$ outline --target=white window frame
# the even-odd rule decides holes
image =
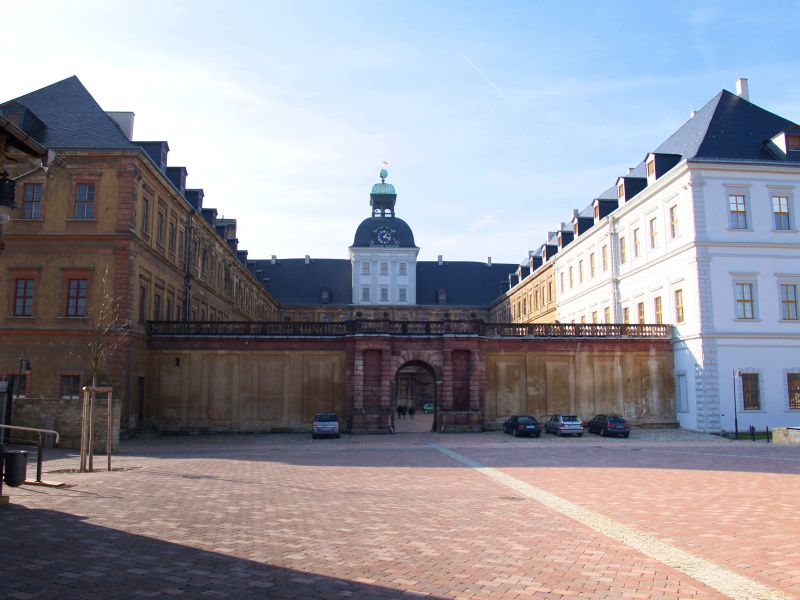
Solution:
[[[367,286],[363,286],[361,289],[361,302],[370,302],[370,288]]]
[[[732,278],[733,320],[737,322],[755,322],[760,321],[758,294],[758,280],[756,274],[737,274],[733,273]],[[739,301],[737,293],[737,286],[740,285],[751,285],[752,318],[739,317]]]
[[[726,209],[727,227],[728,231],[752,231],[752,218],[751,203],[749,191],[749,187],[725,186],[726,196]],[[744,227],[732,227],[731,217],[733,213],[730,206],[731,196],[741,196],[743,199],[744,211],[743,209],[744,219]],[[741,211],[736,211],[737,214]]]
[[[800,375],[800,368],[789,368],[783,370],[783,383],[784,391],[785,407],[786,411],[791,412],[800,412],[800,407],[796,408],[791,408],[789,405],[789,393],[788,380],[790,374]]]
[[[794,207],[793,188],[779,187],[769,187],[769,203],[771,230],[776,233],[782,234],[796,232],[796,225]],[[787,229],[777,229],[775,226],[775,214],[773,201],[777,197],[784,197],[787,201],[787,214],[789,223]]]

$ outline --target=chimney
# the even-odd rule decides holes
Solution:
[[[273,265],[277,264],[277,256],[273,254],[271,257],[271,264]]]
[[[739,78],[736,82],[736,91],[737,95],[743,99],[748,101],[750,100],[749,93],[748,78]]]
[[[438,265],[441,266],[443,265],[443,257],[442,255],[438,255]]]
[[[120,128],[125,137],[130,141],[132,140],[133,127],[134,123],[134,113],[127,111],[106,111],[106,113]]]
[[[310,255],[305,255],[305,264],[310,264]]]
[[[691,110],[690,113],[690,119],[694,118],[696,116],[697,112],[693,110]]]
[[[490,255],[488,258],[487,256],[487,264],[490,268],[492,265],[492,259]]]

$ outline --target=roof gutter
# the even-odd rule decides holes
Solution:
[[[17,145],[22,149],[35,156],[42,157],[46,157],[49,151],[31,136],[20,129],[10,121],[0,115],[0,127],[15,140]]]

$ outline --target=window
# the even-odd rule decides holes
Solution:
[[[162,298],[161,294],[156,293],[154,296],[154,320],[159,321],[161,320],[161,304]]]
[[[185,234],[182,228],[179,230],[178,245],[178,255],[181,262],[183,262],[185,255]]]
[[[638,227],[633,230],[633,254],[634,258],[640,257],[640,232]]]
[[[553,286],[552,281],[548,281],[548,304],[552,302],[553,293],[552,295]]]
[[[389,298],[389,291],[387,287],[381,287],[380,290],[380,301],[383,302],[388,302]]]
[[[34,280],[25,278],[15,280],[14,305],[13,316],[33,316],[33,306]]]
[[[399,288],[398,293],[399,291],[399,302],[407,302],[407,289],[405,288]]]
[[[175,236],[176,230],[175,222],[171,221],[168,227],[168,250],[170,254],[175,254],[175,247],[176,240]]]
[[[169,321],[173,319],[173,303],[172,298],[167,298],[166,303],[165,320]]]
[[[596,274],[595,261],[595,255],[594,253],[590,253],[589,260],[590,278],[594,278]]]
[[[582,315],[580,319],[580,323],[583,324],[587,323],[586,322],[586,316],[584,315]]]
[[[743,406],[743,410],[760,410],[759,375],[758,373],[741,373]]]
[[[603,245],[601,251],[602,270],[604,271],[604,272],[608,270],[608,245]]]
[[[618,199],[620,199],[624,200],[625,196],[625,190],[624,183],[620,183],[618,186]]]
[[[28,183],[24,185],[23,196],[23,219],[41,219],[41,205],[43,184],[39,183]]]
[[[592,314],[592,323],[594,324],[598,323],[598,315],[597,311],[593,311]]]
[[[655,321],[658,325],[663,323],[662,300],[660,296],[654,298],[654,309]]]
[[[788,408],[791,410],[800,410],[800,373],[787,373],[788,403]]]
[[[736,315],[738,319],[750,320],[755,318],[754,315],[753,283],[735,283],[736,297],[736,306],[737,310]]]
[[[780,284],[781,302],[781,318],[784,320],[798,320],[798,309],[797,288],[797,284]]]
[[[25,398],[27,394],[28,376],[26,373],[14,373],[14,386],[12,390],[11,390],[14,398]]]
[[[560,274],[560,287],[561,293],[563,293],[565,288],[565,275],[563,271]]]
[[[685,316],[684,315],[684,306],[682,288],[674,291],[675,307],[675,323],[684,323]]]
[[[569,268],[569,286],[571,290],[573,287],[573,268],[571,265]]]
[[[361,265],[361,274],[364,275],[369,275],[370,273],[370,263],[368,262],[363,262]]]
[[[80,183],[76,186],[73,218],[78,219],[89,220],[94,218],[94,203],[95,187],[94,183]]]
[[[370,291],[368,287],[363,287],[361,291],[361,298],[362,302],[368,302],[370,299]]]
[[[637,305],[637,309],[638,323],[640,324],[644,324],[645,322],[645,307],[644,302],[639,302]]]
[[[646,172],[648,177],[653,177],[655,174],[655,160],[652,159],[646,163]]]
[[[620,251],[620,264],[625,264],[627,256],[626,247],[626,242],[625,237],[619,237]]]
[[[151,200],[148,196],[143,196],[142,203],[141,231],[145,234],[149,236],[150,232],[150,214]]]
[[[159,209],[157,215],[157,219],[156,242],[160,245],[164,246],[165,232],[165,213]]]
[[[774,219],[774,226],[775,230],[790,230],[790,225],[789,206],[788,202],[789,200],[787,196],[776,195],[772,197],[772,207]]]
[[[744,194],[729,194],[729,229],[748,229],[745,198]]]
[[[674,239],[679,236],[678,219],[678,213],[677,206],[673,206],[669,208],[670,230],[670,238]]]
[[[79,399],[80,395],[80,375],[60,375],[60,394],[62,399]]]
[[[630,311],[628,307],[624,307],[626,308],[623,308],[623,323],[626,324],[630,324]]]
[[[67,279],[67,301],[66,316],[71,317],[81,317],[86,316],[87,300],[87,279]]]
[[[381,262],[380,265],[380,275],[385,276],[387,276],[389,273],[388,263],[386,262]]]
[[[584,273],[583,260],[580,260],[578,265],[579,275],[579,283],[583,283],[583,277]]]
[[[652,249],[656,248],[658,244],[657,233],[657,220],[658,219],[654,218],[649,221],[649,230],[650,248]]]
[[[685,373],[675,373],[675,380],[676,408],[677,412],[688,412],[689,409],[688,404],[688,391],[687,378]]]
[[[407,263],[403,262],[399,262],[399,275],[404,276],[408,275],[407,274]]]
[[[146,322],[147,318],[147,290],[146,286],[142,285],[139,292],[139,322],[142,323]]]
[[[605,307],[604,310],[604,322],[607,323],[611,323],[611,316],[610,307]]]

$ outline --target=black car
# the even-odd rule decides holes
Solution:
[[[542,430],[542,425],[533,416],[527,415],[518,415],[508,417],[503,424],[503,432],[511,434],[515,437],[522,436],[531,436],[540,437]]]
[[[604,437],[611,435],[619,435],[626,438],[630,436],[630,426],[624,418],[620,416],[614,415],[599,414],[588,422],[587,429],[590,433],[598,433]]]

